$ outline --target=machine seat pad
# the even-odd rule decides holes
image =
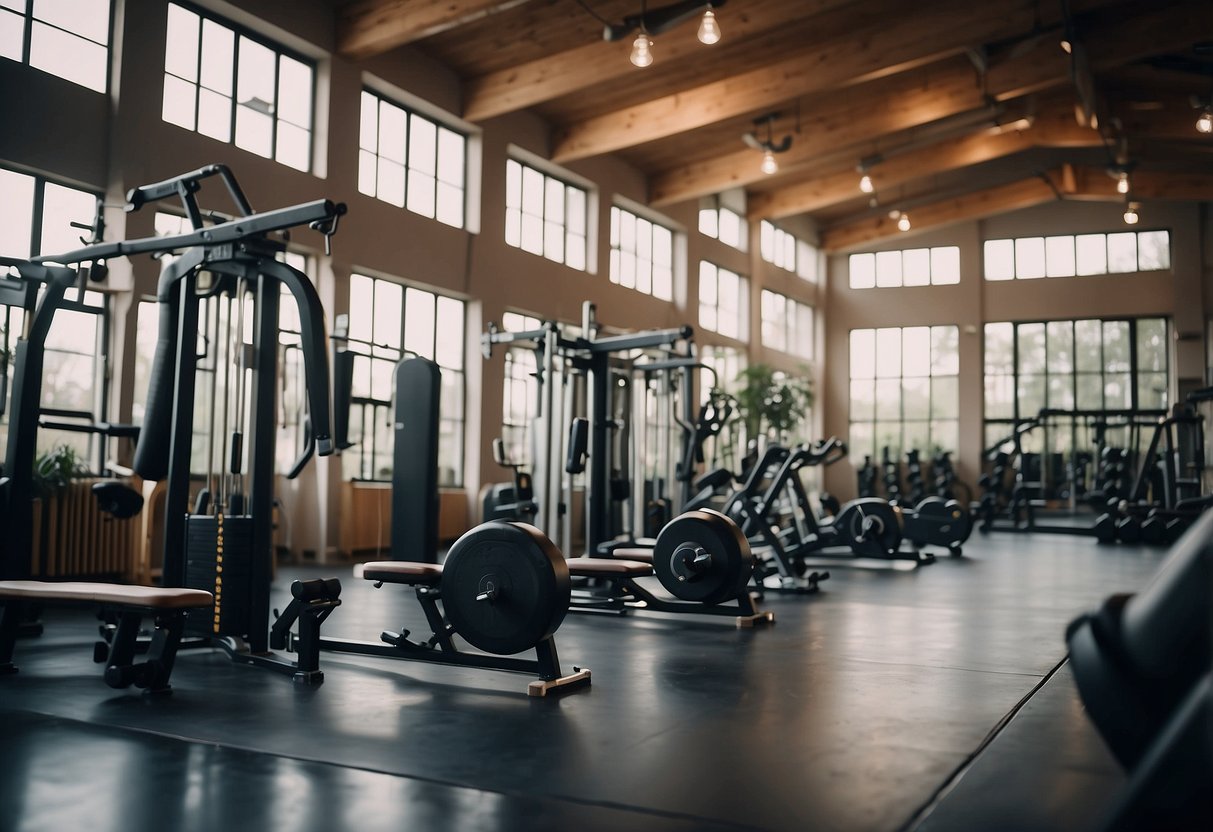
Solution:
[[[651,564],[653,560],[653,548],[644,548],[626,547],[616,549],[612,551],[612,557],[619,559],[635,561]]]
[[[212,593],[205,590],[138,586],[93,582],[53,582],[14,580],[0,582],[0,600],[89,603],[94,603],[148,609],[188,609],[210,607],[214,601]]]
[[[441,579],[443,568],[441,564],[401,561],[378,561],[361,564],[361,577],[371,581],[396,584],[417,585],[437,585]],[[356,567],[355,573],[356,577],[359,571]]]
[[[652,575],[653,571],[650,564],[632,560],[626,560],[615,558],[602,558],[580,557],[567,560],[568,564],[570,575],[581,577],[635,576],[640,577]]]

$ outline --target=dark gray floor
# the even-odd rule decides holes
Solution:
[[[314,691],[208,651],[180,657],[173,698],[151,702],[106,688],[89,662],[90,625],[79,616],[18,650],[23,673],[0,680],[6,751],[0,757],[5,829],[94,828],[161,829],[164,816],[183,828],[199,828],[192,788],[227,809],[210,808],[226,830],[280,828],[363,829],[362,812],[396,828],[767,829],[893,830],[920,823],[929,828],[1079,828],[1068,821],[1092,810],[1099,786],[1076,785],[1085,771],[1114,788],[1115,777],[1060,673],[969,766],[986,737],[1062,659],[1064,624],[1112,592],[1135,589],[1150,575],[1162,551],[1098,546],[1088,539],[1023,535],[971,540],[964,558],[917,568],[858,569],[832,562],[833,577],[819,597],[770,597],[778,622],[772,630],[735,630],[728,619],[570,615],[557,636],[563,661],[593,668],[593,688],[551,700],[528,699],[523,676],[344,656],[325,656],[326,683]],[[347,579],[343,605],[325,625],[331,635],[371,639],[383,628],[424,627],[411,593]],[[997,766],[1021,767],[1026,761],[1048,781],[1047,766],[1070,778],[1045,800],[1010,801],[1001,791]],[[117,795],[134,770],[152,779],[137,786],[139,812]],[[70,782],[64,801],[35,769]],[[1070,736],[1074,756],[1040,754]]]

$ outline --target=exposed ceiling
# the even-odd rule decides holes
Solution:
[[[1123,199],[1107,169],[1121,164],[1130,169],[1133,199],[1213,199],[1213,134],[1197,133],[1195,100],[1213,105],[1213,3],[1208,0],[932,0],[729,0],[715,4],[723,40],[709,47],[695,39],[700,9],[685,22],[652,37],[655,63],[641,70],[628,61],[635,33],[613,42],[603,40],[603,20],[617,23],[641,10],[642,0],[357,0],[339,9],[338,49],[349,57],[371,57],[408,44],[447,65],[463,79],[464,118],[475,122],[527,108],[551,123],[551,157],[560,162],[616,153],[648,174],[650,201],[668,205],[735,187],[746,188],[751,217],[810,216],[818,223],[827,249],[844,249],[897,233],[889,209],[913,210],[918,229],[1062,198]],[[741,141],[747,131],[762,139],[793,137],[773,176],[760,172],[761,153]],[[876,190],[871,196],[859,192],[859,167],[865,163]],[[654,0],[646,9],[651,21],[679,0]],[[760,120],[773,114],[770,133]]]

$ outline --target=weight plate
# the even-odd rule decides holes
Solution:
[[[673,595],[683,600],[708,604],[717,604],[737,597],[744,591],[753,570],[754,558],[747,541],[736,524],[723,514],[709,509],[699,509],[682,514],[664,526],[656,538],[653,560],[654,571],[664,587]]]
[[[490,653],[509,655],[528,650],[556,631],[568,610],[571,589],[567,564],[562,554],[541,531],[527,524],[491,521],[466,532],[451,548],[443,567],[441,593],[446,617],[459,636],[475,647]]]
[[[853,552],[859,557],[887,558],[898,551],[902,538],[901,520],[895,509],[885,501],[878,498],[863,498],[847,502],[836,523],[842,538],[849,543]]]

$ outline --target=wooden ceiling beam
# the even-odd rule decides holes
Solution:
[[[1063,148],[1098,147],[1104,142],[1099,132],[1078,125],[1069,106],[1054,100],[1041,109],[1029,129],[992,135],[988,128],[901,153],[891,154],[868,170],[878,192],[899,187],[916,180],[1004,157],[1033,148]],[[817,210],[857,197],[859,171],[854,167],[836,167],[830,171],[774,191],[752,194],[746,206],[752,219],[776,219]],[[1185,138],[1194,133],[1188,112],[1140,113],[1125,121],[1125,129],[1133,141],[1145,138]]]
[[[883,135],[925,126],[934,121],[976,110],[988,101],[975,82],[973,71],[964,60],[943,61],[925,71],[906,72],[851,90],[820,96],[809,103],[801,134],[796,136],[790,149],[777,158],[784,173],[811,166],[818,157],[844,147],[870,148],[859,155],[870,153]],[[1191,45],[1192,6],[1149,6],[1140,17],[1119,17],[1085,31],[1092,67],[1099,70]],[[757,153],[740,145],[737,150],[703,162],[696,162],[650,175],[650,201],[656,205],[667,205],[763,180]],[[1043,39],[1035,48],[991,66],[987,79],[987,95],[1001,102],[1068,84],[1071,78],[1065,56],[1051,39]],[[1209,18],[1207,28],[1213,27],[1213,3],[1199,13]]]
[[[738,73],[731,77],[557,128],[554,132],[553,159],[568,161],[607,153],[784,104],[797,97],[853,85],[918,66],[1005,35],[1007,31],[1031,27],[1030,10],[1020,7],[1014,15],[1005,3],[985,6],[980,14],[972,4],[957,0],[920,4],[912,15],[906,15],[904,3],[879,0],[880,13],[864,18],[864,22],[841,37],[831,30],[804,45],[800,56]],[[899,25],[891,26],[888,21],[901,17]]]
[[[464,118],[477,122],[542,103],[600,83],[624,79],[640,71],[627,60],[628,43],[597,41],[468,80],[464,86]],[[784,0],[749,0],[745,3],[730,4],[718,14],[724,28],[725,43],[729,44],[789,25],[789,4]],[[658,55],[661,64],[649,71],[658,72],[670,62],[686,59],[712,60],[714,56],[688,31],[685,37],[667,35],[659,38]],[[794,11],[797,22],[851,4],[854,0],[801,0]]]
[[[341,9],[338,13],[337,50],[344,58],[363,59],[382,54],[395,48],[481,18],[520,6],[529,0],[360,0]]]
[[[961,221],[979,219],[1056,200],[1058,196],[1052,187],[1040,177],[1034,177],[915,207],[908,211],[914,231],[920,231]],[[832,253],[846,250],[902,233],[897,228],[897,220],[881,211],[878,215],[852,221],[826,229],[821,236],[823,249]]]
[[[1067,174],[1073,188],[1072,193],[1067,190],[1067,198],[1082,200],[1124,202],[1130,199],[1134,201],[1207,201],[1213,192],[1213,171],[1180,171],[1135,170],[1131,176],[1132,192],[1128,196],[1116,193],[1116,182],[1103,168],[1067,166]]]

